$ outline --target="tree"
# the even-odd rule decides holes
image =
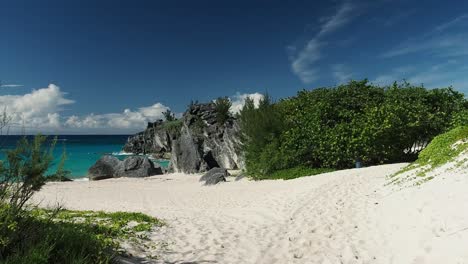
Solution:
[[[366,165],[408,161],[414,160],[420,150],[436,136],[453,126],[466,124],[467,102],[463,94],[455,91],[451,88],[434,89],[430,90],[404,82],[385,87],[373,85],[366,80],[350,82],[336,87],[322,88],[301,91],[295,96],[273,103],[267,95],[260,103],[258,109],[254,107],[253,101],[248,98],[239,116],[247,172],[264,178],[276,170],[291,168],[295,166],[304,166],[316,168],[352,168],[358,159]]]
[[[267,94],[259,101],[258,108],[255,107],[254,102],[251,98],[246,98],[245,103],[238,116],[241,129],[241,138],[243,151],[245,156],[247,172],[254,178],[259,179],[271,172],[285,167],[281,152],[281,136],[284,129],[283,115],[279,106],[273,103],[271,97]]]
[[[174,112],[173,114],[170,109],[167,109],[166,111],[162,113],[166,121],[168,121],[168,122],[176,120]]]
[[[232,105],[232,104],[228,97],[220,97],[216,99],[214,103],[215,105],[216,116],[217,122],[220,125],[224,125],[224,123],[228,120],[230,116],[230,112],[229,111]]]

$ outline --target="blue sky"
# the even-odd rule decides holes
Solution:
[[[241,105],[245,95],[268,91],[275,99],[294,95],[298,90],[339,84],[349,80],[367,78],[375,83],[384,84],[403,79],[432,88],[452,85],[458,90],[468,94],[468,45],[468,1],[411,1],[407,0],[347,1],[330,1],[326,3],[315,1],[63,1],[0,1],[0,79],[4,85],[0,89],[0,105],[4,105],[13,114],[14,124],[24,126],[29,132],[64,133],[131,133],[142,130],[147,122],[160,117],[162,111],[169,108],[178,113],[182,112],[191,100],[207,101],[220,96],[230,96],[236,105]]]

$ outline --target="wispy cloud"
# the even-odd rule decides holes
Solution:
[[[335,64],[331,66],[332,70],[332,73],[335,79],[337,80],[338,84],[342,84],[347,82],[351,80],[353,75],[347,67],[343,64]]]
[[[468,25],[468,14],[463,14],[451,20],[436,27],[430,31],[415,37],[408,39],[401,44],[384,53],[379,57],[384,58],[390,58],[403,55],[415,53],[422,53],[444,58],[445,57],[463,56],[468,54],[468,48],[466,44],[468,40],[468,32],[465,30]]]
[[[435,27],[434,31],[436,32],[440,32],[445,30],[454,26],[456,26],[463,22],[467,22],[466,21],[468,18],[468,14],[463,14],[448,22]]]
[[[323,23],[319,32],[316,37],[319,38],[325,35],[333,32],[347,24],[354,16],[354,12],[355,6],[350,2],[344,2],[338,9],[336,13],[332,16],[328,18],[322,18]]]
[[[313,67],[315,63],[322,57],[321,51],[321,47],[323,44],[318,39],[314,38],[315,39],[310,40],[307,44],[298,54],[292,61],[291,67],[294,73],[299,76],[302,81],[306,83],[310,83],[318,79],[318,70]]]
[[[5,88],[10,88],[21,87],[24,85],[18,84],[1,84],[0,82],[0,87]]]
[[[321,23],[318,33],[305,44],[303,48],[292,47],[288,47],[289,51],[293,53],[290,57],[292,71],[305,83],[311,83],[319,78],[319,70],[315,66],[316,62],[320,60],[323,56],[322,51],[323,47],[327,45],[327,43],[324,39],[325,37],[343,27],[351,21],[358,13],[356,11],[356,5],[351,2],[343,2],[337,9],[335,13],[328,17],[323,17],[319,19]]]

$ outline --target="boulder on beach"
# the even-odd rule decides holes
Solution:
[[[109,155],[105,155],[99,159],[93,166],[89,168],[88,173],[88,178],[91,180],[100,180],[114,177],[115,170],[119,165],[121,161],[117,158],[113,156]]]
[[[105,155],[98,160],[88,171],[88,178],[91,180],[99,180],[111,178],[124,177],[146,177],[154,175],[158,175],[163,174],[161,167],[158,165],[156,165],[150,160],[146,157],[138,156],[131,156],[122,161],[113,156]]]
[[[200,178],[200,181],[205,182],[205,185],[214,185],[219,183],[220,182],[224,182],[226,181],[226,177],[230,175],[229,174],[226,169],[222,168],[213,168],[206,173]]]
[[[115,172],[114,177],[146,177],[154,175],[158,175],[163,174],[162,170],[159,164],[155,165],[151,160],[146,157],[138,156],[127,157],[124,161],[121,161]]]

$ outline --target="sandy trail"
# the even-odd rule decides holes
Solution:
[[[418,214],[420,203],[430,207],[432,203],[440,203],[416,188],[397,191],[385,186],[385,176],[398,170],[406,164],[395,164],[358,169],[346,170],[287,181],[266,181],[256,182],[245,180],[235,181],[231,179],[226,183],[214,186],[201,186],[196,175],[173,174],[143,179],[116,179],[94,182],[49,183],[34,199],[45,205],[59,203],[70,209],[118,211],[139,211],[165,220],[169,224],[152,234],[152,240],[167,242],[167,246],[151,252],[139,252],[143,254],[159,255],[159,259],[147,262],[166,263],[441,263],[431,261],[431,256],[455,254],[464,262],[444,262],[449,263],[468,263],[468,253],[442,249],[435,251],[420,241],[428,232],[432,234],[435,227],[430,225],[438,222],[439,209],[423,211],[426,215]],[[458,224],[468,219],[467,213],[452,209],[451,214],[459,214]],[[456,204],[468,203],[467,196],[455,197]],[[421,192],[421,198],[413,204],[411,202],[415,192]],[[458,237],[454,242],[468,244],[468,237]],[[417,221],[426,217],[432,217],[421,227]],[[464,177],[464,187],[468,187],[468,177]],[[405,240],[408,235],[414,238]]]

